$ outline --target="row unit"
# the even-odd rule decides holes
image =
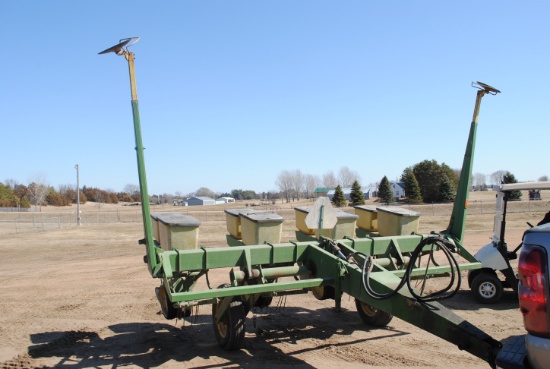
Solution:
[[[337,222],[333,229],[323,229],[322,236],[333,239],[341,239],[345,237],[356,237],[361,231],[361,235],[380,236],[392,236],[412,234],[418,231],[420,213],[394,206],[381,207],[371,206],[354,206],[355,214],[336,209]],[[282,231],[283,217],[273,212],[245,208],[225,210],[227,230],[231,238],[245,245],[252,245],[268,243],[280,243]],[[192,216],[178,213],[151,213],[154,238],[164,250],[179,249],[194,249],[198,247],[198,238],[200,221]],[[319,238],[319,230],[310,228],[306,224],[306,218],[312,208],[306,207],[295,207],[296,227],[301,233]]]

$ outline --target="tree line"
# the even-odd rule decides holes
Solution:
[[[404,169],[398,180],[404,184],[405,200],[409,203],[446,203],[453,202],[456,196],[461,170],[453,169],[444,163],[439,164],[436,160],[425,160]],[[303,173],[299,170],[284,170],[278,176],[275,182],[279,189],[281,197],[288,202],[312,197],[316,188],[322,187],[335,190],[332,202],[337,206],[344,206],[346,202],[344,194],[342,189],[351,187],[350,205],[359,205],[365,202],[359,196],[359,192],[363,195],[360,183],[361,179],[358,173],[346,167],[342,167],[336,177],[332,171],[325,173],[322,177]],[[487,177],[494,184],[517,183],[515,176],[507,170],[499,170],[488,176],[480,173],[473,174],[470,189],[480,191],[488,190]],[[396,201],[390,182],[385,175],[380,181],[368,186],[376,190],[380,202],[389,203]],[[522,196],[519,190],[511,199],[518,199]],[[548,176],[541,176],[538,181],[548,181]]]
[[[178,192],[174,195],[169,194],[149,196],[152,203],[172,203],[194,196],[205,196],[213,198],[225,196],[240,200],[272,200],[283,199],[288,202],[305,198],[314,198],[316,188],[336,189],[338,201],[346,201],[341,188],[352,188],[351,196],[360,199],[352,199],[351,204],[358,205],[364,202],[360,174],[343,165],[336,175],[332,170],[320,176],[305,174],[298,170],[283,170],[274,181],[279,190],[258,193],[252,190],[235,189],[224,193],[215,192],[205,187],[201,187],[197,191],[184,195]],[[452,169],[444,163],[439,164],[434,160],[425,160],[412,166],[405,168],[399,179],[404,184],[406,196],[405,200],[411,203],[453,202],[456,192],[461,170]],[[34,205],[68,206],[77,202],[76,185],[60,185],[57,190],[53,187],[48,185],[42,177],[38,176],[28,185],[21,184],[10,178],[0,183],[0,207],[16,207],[29,208]],[[120,192],[85,186],[80,190],[80,203],[84,204],[88,201],[111,204],[122,202],[141,202],[140,189],[135,185],[129,184]],[[518,182],[513,174],[505,170],[499,170],[489,175],[477,173],[472,176],[472,189],[478,191],[488,190],[487,177],[493,184],[514,183]],[[395,201],[389,179],[385,176],[378,182],[369,184],[369,187],[375,188],[380,201],[386,203]],[[521,199],[521,191],[512,194],[512,199]],[[539,181],[548,181],[548,175],[540,176]]]
[[[34,205],[35,206],[49,205],[54,206],[67,206],[77,203],[77,191],[75,186],[69,185],[60,185],[57,191],[53,186],[47,185],[40,181],[33,181],[28,186],[16,182],[12,180],[6,180],[5,183],[0,182],[0,207],[14,207],[29,208]],[[110,204],[116,204],[120,202],[140,202],[140,196],[139,187],[128,185],[129,191],[116,192],[92,187],[83,186],[79,195],[80,204],[84,204],[88,201]]]
[[[310,174],[303,173],[299,170],[284,170],[276,178],[275,183],[279,190],[280,196],[288,202],[305,198],[309,198],[313,197],[317,188],[322,187],[329,189],[335,189],[339,184],[341,188],[351,187],[355,181],[361,182],[361,178],[357,171],[352,170],[346,166],[342,166],[339,171],[337,176],[332,170],[327,171],[322,177]]]

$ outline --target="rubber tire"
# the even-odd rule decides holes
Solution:
[[[497,276],[491,273],[483,272],[474,277],[472,281],[471,290],[475,299],[479,302],[483,304],[494,304],[498,302],[502,297],[503,289],[502,283]]]
[[[221,318],[219,323],[216,324],[215,317],[218,306],[216,303],[212,304],[212,312],[214,332],[218,343],[222,349],[230,351],[240,349],[245,335],[245,326],[244,326],[246,315],[244,306],[242,301],[237,299],[231,302],[229,307]]]
[[[393,315],[390,314],[376,308],[357,299],[355,299],[356,308],[359,315],[364,324],[371,326],[371,327],[382,328],[387,326],[393,318]]]
[[[170,320],[175,319],[178,315],[178,309],[174,307],[170,301],[164,285],[160,285],[162,286],[157,287],[157,297],[159,301],[161,308],[162,313],[166,320]]]
[[[256,300],[254,306],[260,308],[265,308],[271,305],[273,298],[272,296],[266,296],[260,295]]]
[[[335,291],[334,287],[330,286],[317,286],[319,287],[315,287],[311,288],[313,296],[318,300],[335,299]]]

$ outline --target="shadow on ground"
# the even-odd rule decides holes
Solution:
[[[330,346],[350,346],[366,340],[350,337],[354,330],[368,330],[359,320],[356,312],[346,311],[337,314],[330,309],[311,310],[300,308],[285,308],[283,314],[249,314],[246,323],[246,335],[241,349],[236,351],[225,351],[218,346],[212,329],[211,316],[201,315],[189,318],[194,323],[182,327],[181,320],[178,325],[159,323],[129,323],[112,325],[100,333],[86,330],[54,332],[48,332],[30,335],[32,344],[27,350],[31,361],[54,363],[41,367],[72,368],[109,367],[129,366],[144,368],[157,367],[174,360],[174,365],[199,368],[230,367],[252,368],[263,367],[278,368],[276,367],[311,368],[315,367],[296,357],[308,351],[324,350]],[[377,334],[372,340],[401,336],[407,334],[387,327]],[[297,345],[295,350],[284,353],[277,346],[281,344],[294,345],[299,341],[306,344]],[[350,336],[346,341],[333,344],[326,341],[334,335]],[[307,319],[300,319],[307,314]]]

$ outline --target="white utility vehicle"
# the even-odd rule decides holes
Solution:
[[[504,288],[512,288],[517,294],[518,283],[518,279],[515,272],[510,264],[510,260],[517,259],[517,252],[521,247],[522,243],[510,252],[505,241],[506,216],[507,206],[510,192],[517,190],[528,190],[533,194],[537,194],[540,200],[540,190],[550,189],[550,181],[533,182],[506,184],[502,184],[498,190],[497,195],[493,234],[491,242],[483,247],[475,254],[475,258],[482,263],[482,268],[470,271],[468,277],[469,286],[476,300],[485,304],[494,304],[500,300]],[[498,276],[502,274],[503,280]],[[543,224],[543,220],[538,224]]]

